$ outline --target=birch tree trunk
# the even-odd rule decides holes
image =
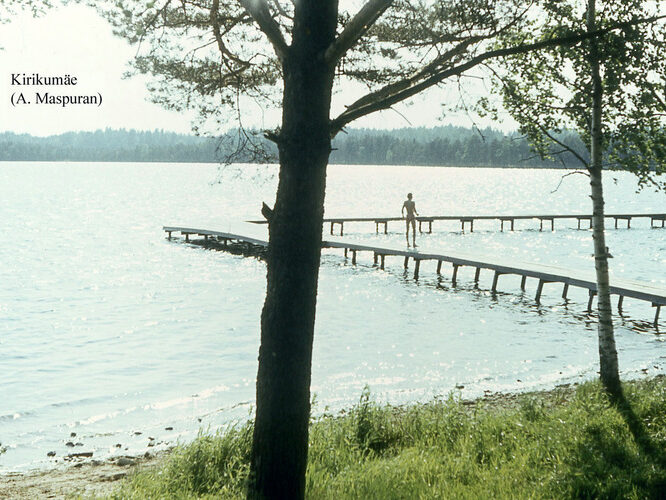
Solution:
[[[593,206],[593,235],[598,304],[598,339],[600,366],[600,376],[602,383],[609,394],[614,397],[622,395],[619,375],[618,360],[613,328],[608,265],[608,255],[605,239],[604,201],[602,179],[602,156],[603,152],[602,129],[602,106],[603,90],[600,72],[598,42],[596,38],[591,38],[589,48],[589,58],[593,88],[592,92],[591,141],[591,161],[589,169],[590,177],[591,195]],[[595,9],[595,0],[588,0],[587,25],[587,30],[592,31],[596,30]]]

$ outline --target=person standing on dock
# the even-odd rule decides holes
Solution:
[[[406,223],[406,233],[407,245],[409,248],[409,228],[411,223],[412,229],[413,243],[413,247],[416,247],[415,239],[416,217],[419,215],[415,207],[415,203],[412,199],[412,193],[407,193],[407,200],[403,203],[402,210],[402,216],[405,217]],[[406,212],[406,218],[405,215],[405,210]]]

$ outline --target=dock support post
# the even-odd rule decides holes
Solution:
[[[454,263],[453,266],[452,283],[455,287],[457,279],[457,274],[459,265]]]
[[[431,234],[432,232],[432,220],[430,220],[429,223],[429,227],[428,234]]]
[[[356,263],[356,255],[357,251],[352,249],[352,264],[355,265]]]
[[[189,242],[189,233],[185,233],[185,238],[186,242]]]
[[[208,236],[206,233],[204,236],[204,240],[207,241],[208,241]]]
[[[538,285],[535,299],[538,305],[540,302],[540,298],[542,293],[544,282],[544,280],[540,279]]]
[[[622,313],[622,309],[624,296],[620,295],[618,301],[618,312]]]
[[[510,218],[506,219],[507,218],[501,218],[501,232],[503,232],[503,228],[504,222],[510,222],[510,230],[513,231],[514,231],[514,219]]]
[[[441,272],[442,260],[438,260],[437,269],[437,273],[438,275],[442,273]]]
[[[421,259],[415,259],[414,278],[414,279],[418,279],[419,278],[419,274],[420,266]]]
[[[569,287],[569,284],[565,282],[562,295],[562,298],[566,300],[567,298],[568,291]]]
[[[477,285],[478,284],[480,273],[481,268],[479,267],[477,267],[475,272],[474,281]]]
[[[381,260],[380,269],[384,270],[385,262],[385,255],[383,254],[381,254],[380,257]]]
[[[544,220],[552,222],[551,223],[551,231],[554,231],[554,218],[540,218],[540,231],[544,230],[543,229],[543,222]]]
[[[589,296],[587,310],[588,313],[592,311],[592,307],[594,296],[596,295],[596,291],[590,290],[589,291]]]
[[[344,248],[344,257],[347,258],[348,256],[348,248]]]
[[[657,327],[661,308],[661,305],[657,304],[653,304],[654,307],[656,307],[656,310],[654,322],[654,326]]]
[[[405,256],[404,261],[404,268],[406,269],[408,268],[409,256]]]
[[[376,265],[378,261],[378,256],[377,252],[373,252],[373,263]]]
[[[343,236],[343,229],[344,223],[342,222],[340,222],[340,236]]]
[[[330,223],[330,234],[333,235],[334,233],[334,223],[332,220]]]
[[[170,231],[168,231],[168,239],[171,240],[172,238],[172,232]]]
[[[523,292],[525,291],[526,277],[524,274],[521,278],[521,283],[520,287]]]
[[[496,290],[498,279],[501,274],[503,274],[498,271],[495,271],[493,279],[492,288],[491,287],[492,292],[496,292]]]
[[[420,220],[419,219],[418,224],[419,233],[422,234],[422,221]]]

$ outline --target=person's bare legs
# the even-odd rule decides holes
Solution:
[[[410,221],[408,217],[406,220],[406,236],[407,246],[410,247],[409,240],[409,229]]]
[[[415,219],[412,219],[411,223],[412,225],[413,246],[413,247],[417,247],[417,245],[415,242],[415,229],[416,225],[415,223]]]

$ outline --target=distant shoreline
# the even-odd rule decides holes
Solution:
[[[541,166],[529,165],[505,165],[501,166],[481,165],[445,165],[393,164],[371,164],[329,163],[329,166],[344,167],[380,167],[435,168],[508,169],[514,170],[527,169],[552,170],[560,170],[573,171],[582,169],[571,167]],[[214,165],[223,166],[228,164],[224,162],[206,161],[183,161],[161,160],[118,160],[114,161],[102,160],[34,160],[23,159],[19,160],[0,160],[0,163],[58,163],[62,164],[69,163],[94,164],[96,163],[107,164],[135,163],[148,164],[167,164],[206,165]],[[273,163],[245,162],[234,162],[229,165],[261,165],[271,167],[280,166],[277,162]],[[608,169],[608,171],[622,171],[618,169]]]
[[[250,143],[240,137],[245,135],[230,131],[218,137],[204,137],[156,130],[148,131],[106,129],[93,132],[68,132],[58,135],[42,137],[6,132],[0,133],[0,161],[168,162],[191,163],[224,163],[228,160],[234,163],[260,163],[277,158],[277,146],[258,131],[245,131],[251,138]],[[430,128],[409,128],[389,130],[351,129],[333,138],[330,164],[367,165],[450,166],[500,168],[578,168],[582,163],[570,153],[563,153],[554,158],[542,159],[532,151],[526,139],[516,132],[506,133],[489,128],[482,130],[461,127],[446,126]],[[585,158],[585,147],[577,135],[569,131],[563,131],[561,139]]]

